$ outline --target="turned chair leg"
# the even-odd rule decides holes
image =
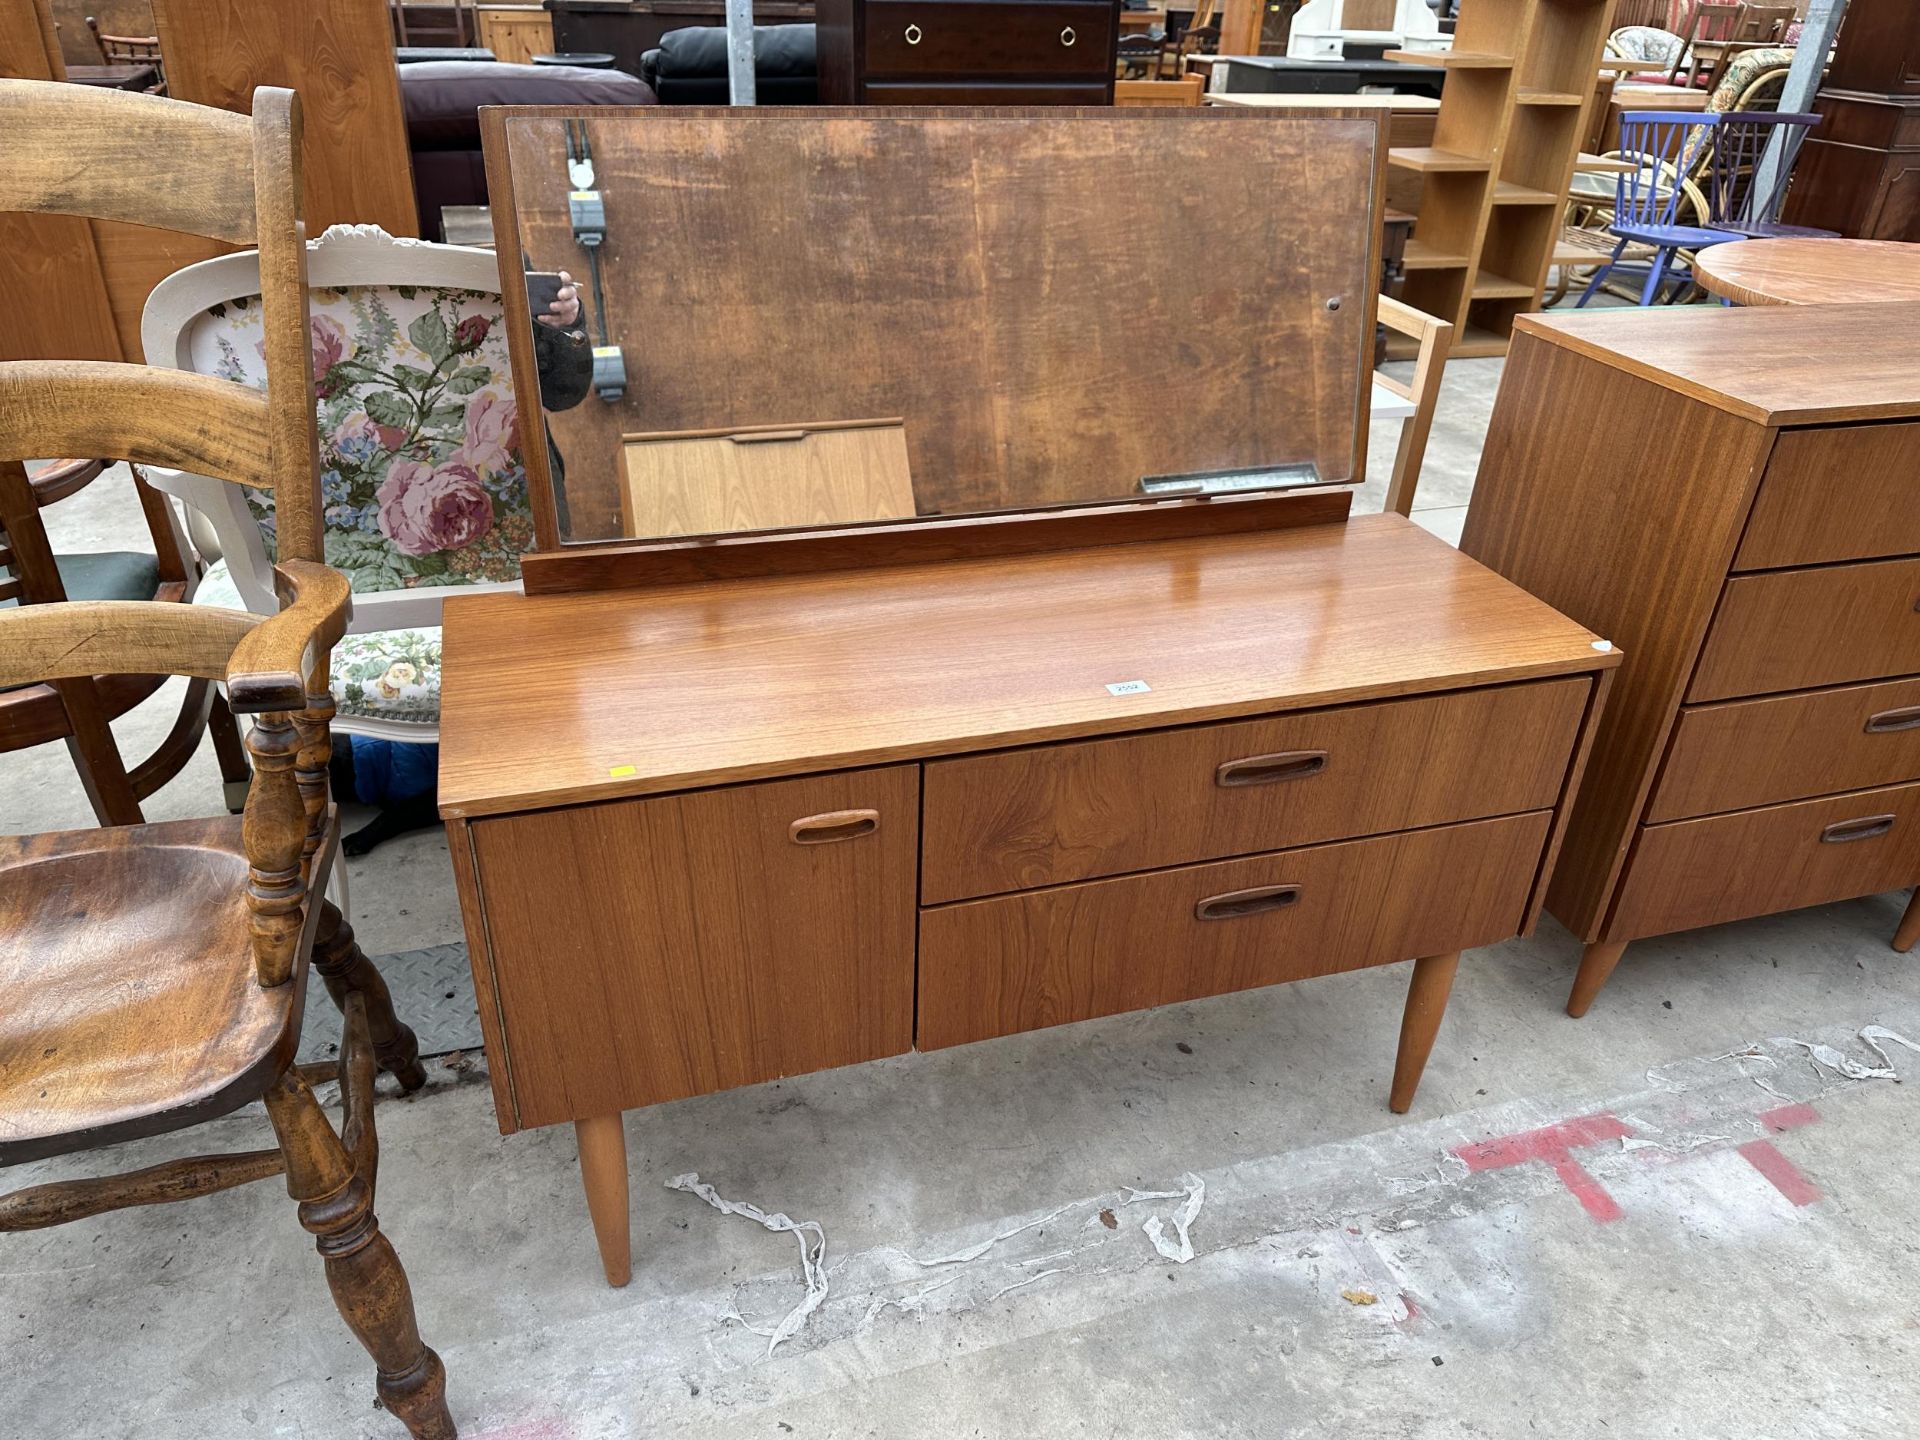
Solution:
[[[314,1235],[338,1310],[377,1366],[377,1391],[385,1407],[400,1419],[416,1440],[455,1440],[457,1432],[445,1401],[445,1366],[419,1335],[409,1284],[392,1246],[380,1230],[373,1209],[373,1190],[365,1177],[356,1173],[346,1148],[333,1131],[307,1083],[290,1070],[266,1094],[265,1103],[284,1156],[289,1194],[297,1201],[301,1225]]]
[[[1437,1035],[1460,958],[1458,951],[1416,959],[1406,1003],[1390,1097],[1390,1110],[1403,1115],[1409,1110]]]
[[[1566,1005],[1566,1013],[1573,1018],[1583,1017],[1612,974],[1627,947],[1626,942],[1590,944],[1586,947]]]
[[[1920,888],[1917,888],[1910,900],[1897,929],[1892,943],[1894,950],[1904,953],[1910,951],[1920,940]]]
[[[419,1046],[413,1031],[397,1019],[385,981],[355,941],[353,931],[336,905],[324,901],[312,955],[314,969],[320,974],[333,1001],[344,1015],[347,995],[357,993],[365,999],[369,1033],[381,1069],[395,1076],[404,1092],[418,1090],[425,1082],[425,1073],[419,1059]]]
[[[621,1113],[576,1120],[576,1135],[586,1199],[607,1281],[614,1288],[625,1287],[631,1277],[628,1161]]]

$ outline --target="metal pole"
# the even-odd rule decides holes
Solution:
[[[756,88],[752,0],[725,0],[730,104],[734,106],[752,106],[756,104]]]
[[[1810,0],[1800,39],[1777,108],[1783,114],[1810,112],[1848,0]],[[1785,138],[1777,133],[1771,140],[1749,192],[1749,203],[1757,206],[1775,191],[1784,152]]]

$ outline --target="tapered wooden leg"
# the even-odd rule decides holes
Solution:
[[[235,718],[224,698],[217,692],[211,697],[207,721],[224,787],[223,794],[229,810],[237,814],[243,809],[251,772]]]
[[[1920,889],[1916,889],[1901,920],[1892,943],[1895,950],[1904,953],[1910,951],[1916,943],[1920,943]]]
[[[1394,1076],[1390,1096],[1390,1109],[1395,1113],[1406,1113],[1410,1108],[1439,1029],[1460,957],[1458,951],[1416,960],[1405,1007]]]
[[[338,1310],[377,1366],[377,1391],[385,1407],[403,1422],[415,1440],[455,1440],[457,1432],[445,1402],[446,1375],[441,1360],[420,1338],[407,1277],[374,1215],[372,1190],[365,1177],[355,1173],[349,1154],[328,1123],[309,1086],[297,1073],[288,1072],[266,1093],[265,1102],[285,1158],[288,1192],[298,1203],[300,1223],[314,1236]]]
[[[353,930],[335,904],[324,901],[312,956],[314,969],[320,974],[331,997],[344,1014],[347,994],[358,993],[365,998],[369,1033],[380,1068],[395,1076],[405,1093],[416,1090],[426,1083],[417,1040],[411,1029],[397,1019],[387,987],[379,972],[355,941]]]
[[[1570,1017],[1579,1018],[1585,1015],[1593,1001],[1609,979],[1627,947],[1626,942],[1613,943],[1594,943],[1586,946],[1566,1007],[1566,1012]]]
[[[624,1287],[631,1279],[631,1258],[628,1167],[622,1114],[615,1114],[576,1120],[576,1134],[586,1199],[607,1281],[614,1288]]]

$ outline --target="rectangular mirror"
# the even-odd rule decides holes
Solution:
[[[518,393],[541,395],[545,446],[521,410],[543,545],[855,524],[1342,483],[1357,479],[1373,346],[1379,141],[1375,118],[1198,109],[557,109],[489,111],[488,144],[502,270],[520,259],[525,307],[508,295]]]

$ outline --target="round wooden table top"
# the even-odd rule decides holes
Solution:
[[[1836,238],[1779,238],[1738,241],[1710,246],[1698,252],[1694,268],[1699,283],[1708,291],[1740,305],[1800,305],[1920,300],[1920,244]]]

